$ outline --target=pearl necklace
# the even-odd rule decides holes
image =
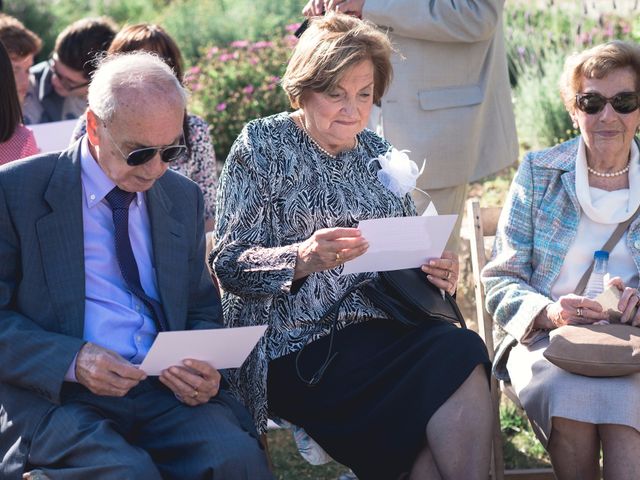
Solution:
[[[322,147],[319,144],[311,135],[308,131],[305,125],[303,116],[299,116],[300,123],[303,130],[309,139],[310,139],[314,146],[327,156],[330,158],[335,160],[337,157],[337,155],[332,154]],[[356,135],[355,140],[355,144],[353,149],[357,148],[358,144],[358,139]]]
[[[624,168],[618,171],[609,173],[610,172],[599,172],[587,165],[587,167],[588,171],[594,175],[601,177],[614,177],[622,175],[628,172],[630,167],[628,163]]]

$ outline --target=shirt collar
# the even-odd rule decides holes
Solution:
[[[594,209],[591,199],[590,187],[588,179],[586,144],[581,136],[576,157],[575,166],[576,173],[575,178],[576,195],[582,209],[592,220],[607,224],[611,224],[620,223],[628,219],[636,210],[640,205],[640,151],[635,140],[631,142],[628,179],[629,177],[629,197],[627,210],[622,216],[614,217],[608,214],[601,215]]]
[[[81,140],[81,149],[80,153],[81,167],[81,174],[86,205],[91,208],[100,203],[109,192],[117,185],[107,176],[93,156],[89,148],[88,139],[86,134]],[[137,192],[136,197],[136,205],[141,206],[144,201],[144,192]]]

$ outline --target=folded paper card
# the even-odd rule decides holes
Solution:
[[[618,309],[618,304],[622,293],[616,286],[610,286],[595,298],[594,300],[601,304],[604,310],[608,312],[609,316],[609,321],[612,323],[620,323],[623,312]],[[636,311],[636,307],[634,307],[631,314],[630,318],[634,318]]]
[[[31,125],[27,125],[33,132],[36,139],[36,142],[42,153],[67,149],[70,143],[73,131],[77,123],[77,119]]]
[[[139,367],[149,375],[158,375],[166,368],[177,365],[181,365],[184,359],[193,359],[205,361],[217,369],[234,368],[240,367],[244,361],[266,330],[267,325],[257,326],[198,330],[159,332],[147,355]]]
[[[398,217],[364,220],[359,223],[358,227],[362,234],[369,244],[369,248],[363,255],[345,263],[343,269],[342,274],[378,271],[385,271],[419,267],[430,259],[439,258],[442,254],[457,219],[457,215],[439,215],[433,216]]]

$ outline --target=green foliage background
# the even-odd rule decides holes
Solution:
[[[282,29],[286,24],[300,21],[302,4],[299,0],[280,0],[276,2],[268,0],[66,0],[4,0],[4,11],[19,18],[30,28],[39,34],[45,42],[42,58],[46,57],[53,47],[56,35],[68,24],[85,16],[108,15],[120,24],[142,22],[158,23],[164,26],[177,41],[187,61],[193,63],[200,57],[203,47],[210,45],[224,45],[234,40],[246,39],[251,40],[267,39]]]
[[[5,10],[21,19],[31,28],[42,36],[45,44],[40,58],[46,58],[53,46],[56,34],[70,22],[87,15],[108,15],[121,24],[146,21],[162,24],[177,41],[185,57],[186,64],[197,68],[199,78],[195,85],[204,87],[193,91],[192,109],[203,116],[211,124],[218,158],[223,160],[242,125],[253,118],[288,109],[288,103],[280,89],[270,89],[274,79],[282,76],[290,51],[285,26],[301,20],[302,0],[145,0],[4,0]],[[514,0],[506,3],[504,17],[509,66],[519,138],[523,149],[538,149],[555,144],[576,134],[559,98],[557,82],[565,59],[569,53],[612,39],[639,40],[639,16],[630,14],[619,6],[625,0],[592,2],[542,0],[534,1]],[[228,45],[238,40],[275,42],[274,48],[257,52],[258,63],[247,64],[248,59],[257,57]],[[210,54],[212,47],[239,53],[240,59],[222,62]],[[252,84],[256,92],[247,101],[243,89]],[[225,103],[228,108],[222,111],[214,108]]]

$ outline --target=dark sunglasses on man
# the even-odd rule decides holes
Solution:
[[[624,114],[628,114],[636,110],[640,107],[640,95],[635,92],[622,92],[608,98],[598,93],[580,93],[576,94],[576,107],[587,114],[596,114],[601,112],[605,107],[608,102],[612,107],[617,113]]]
[[[166,163],[170,163],[186,156],[188,152],[187,146],[183,144],[179,144],[166,146],[144,147],[133,150],[127,155],[124,154],[114,139],[106,125],[103,125],[105,131],[116,148],[128,165],[134,167],[147,163],[159,153],[162,161]]]

